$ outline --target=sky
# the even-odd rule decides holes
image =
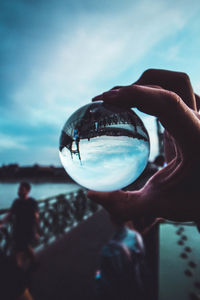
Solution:
[[[14,0],[10,1],[0,1],[0,165],[14,163],[25,165],[39,164],[60,166],[58,151],[59,138],[62,127],[68,118],[75,110],[91,101],[91,98],[117,85],[128,85],[134,82],[147,68],[158,68],[186,72],[190,77],[195,92],[200,93],[200,79],[199,75],[200,65],[200,17],[200,0],[156,0],[152,1],[146,0],[101,0]],[[157,147],[154,122],[150,116],[141,115],[151,135],[151,159],[156,155]]]
[[[62,149],[61,158],[66,171],[75,181],[89,189],[100,191],[108,191],[117,190],[125,187],[137,179],[144,169],[148,160],[149,152],[149,143],[143,140],[126,136],[102,136],[89,139],[91,140],[85,139],[81,140],[79,145],[81,162],[77,154],[73,154],[65,147]],[[76,149],[76,145],[72,145],[72,149]]]

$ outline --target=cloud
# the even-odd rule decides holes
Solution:
[[[32,147],[28,145],[29,146],[23,147],[9,147],[1,149],[0,154],[1,152],[1,163],[4,164],[16,163],[20,165],[29,165],[33,164],[50,165],[55,165],[60,166],[59,153],[58,148],[55,146],[32,146]]]
[[[10,138],[1,140],[4,145],[1,149],[6,149],[13,145],[18,160],[27,162],[29,157],[30,163],[35,160],[39,162],[48,161],[57,162],[57,155],[53,149],[48,150],[49,155],[45,156],[44,146],[40,144],[41,138],[35,138],[35,153],[31,156],[25,153],[25,147],[32,146],[29,139],[25,140],[21,139],[19,135],[28,136],[32,135],[34,130],[39,135],[39,130],[53,133],[56,139],[64,123],[73,111],[90,101],[93,96],[119,83],[128,84],[134,81],[139,75],[137,65],[142,59],[147,60],[156,45],[184,29],[198,12],[200,5],[198,1],[194,0],[192,5],[187,1],[146,1],[116,1],[104,1],[103,5],[93,1],[64,1],[60,0],[56,2],[52,1],[27,2],[18,0],[15,5],[4,2],[3,25],[0,29],[3,37],[0,47],[1,53],[1,68],[2,84],[0,89],[1,113],[2,118],[11,124],[23,124],[26,133],[22,130],[13,134],[11,130]],[[146,117],[148,127],[153,143],[153,154],[157,151],[155,146],[156,142],[155,129],[151,119]],[[169,49],[169,59],[175,59],[178,52],[178,44]],[[124,76],[130,69],[133,70],[130,76]],[[146,66],[143,62],[141,69]],[[26,132],[31,127],[30,133]]]
[[[87,168],[91,163],[91,168],[93,168],[94,164],[99,163],[99,160],[101,160],[101,164],[105,159],[105,165],[110,159],[114,160],[114,159],[118,160],[123,158],[127,160],[127,157],[132,157],[139,156],[142,151],[148,153],[148,147],[146,142],[124,136],[115,137],[109,136],[101,136],[103,137],[92,138],[89,142],[86,140],[80,141],[80,149],[81,155],[83,151],[83,166],[85,161],[87,162]]]
[[[181,60],[181,56],[180,53],[182,45],[180,43],[172,46],[168,49],[167,50],[164,54],[161,55],[166,57],[164,58],[169,61],[179,61]]]
[[[167,36],[183,28],[195,10],[191,9],[186,11],[184,6],[172,5],[162,1],[155,1],[149,6],[149,1],[142,1],[125,8],[121,11],[115,11],[112,16],[110,11],[102,15],[96,12],[92,14],[83,13],[78,16],[76,20],[76,27],[73,23],[72,29],[67,21],[66,28],[59,32],[53,32],[52,40],[56,42],[49,43],[49,48],[47,52],[40,54],[31,68],[28,78],[24,78],[23,82],[13,92],[12,97],[17,108],[23,103],[23,109],[27,116],[27,120],[34,124],[57,124],[71,114],[73,110],[83,104],[87,103],[103,87],[108,88],[110,81],[139,60],[149,52],[153,47]]]
[[[76,154],[71,155],[69,150],[65,148],[62,150],[62,154],[60,155],[63,165],[69,174],[75,180],[80,184],[91,189],[106,190],[112,190],[121,188],[129,184],[133,181],[140,175],[144,168],[148,159],[148,148],[146,144],[143,140],[132,139],[128,137],[114,137],[102,136],[97,138],[93,138],[89,141],[86,140],[80,141],[80,148],[81,162]]]
[[[0,152],[9,149],[14,149],[12,150],[19,149],[27,149],[27,138],[25,137],[19,137],[15,136],[7,135],[0,133]]]

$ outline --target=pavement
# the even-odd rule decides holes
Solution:
[[[100,263],[100,252],[102,248],[112,236],[115,231],[115,227],[111,222],[108,214],[105,210],[101,210],[78,225],[69,232],[65,234],[58,240],[54,242],[45,249],[37,253],[38,267],[32,275],[31,288],[31,292],[35,300],[88,300],[96,300],[96,295],[94,285],[94,275]]]

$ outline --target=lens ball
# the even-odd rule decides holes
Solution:
[[[144,169],[148,161],[150,146],[148,133],[141,119],[130,109],[121,109],[109,106],[100,101],[85,105],[72,114],[65,124],[61,133],[60,140],[59,153],[62,164],[66,171],[71,177],[75,181],[86,188],[98,191],[111,191],[120,189],[127,186],[137,179]]]

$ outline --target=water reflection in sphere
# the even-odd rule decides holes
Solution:
[[[111,191],[120,189],[128,185],[137,179],[144,169],[147,163],[149,155],[149,136],[141,120],[131,109],[123,110],[107,106],[102,102],[93,102],[82,107],[72,114],[65,124],[60,137],[60,142],[59,153],[62,164],[68,174],[78,183],[86,188],[98,191]]]

